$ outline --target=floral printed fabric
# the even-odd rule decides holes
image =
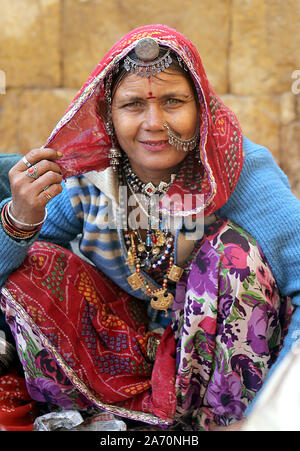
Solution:
[[[146,331],[146,318],[138,314],[142,304],[123,292],[94,268],[71,253],[55,245],[40,242],[33,245],[23,265],[9,279],[6,287],[14,297],[5,295],[8,290],[4,288],[1,306],[15,338],[19,356],[24,370],[28,391],[34,400],[66,408],[88,409],[96,406],[118,415],[166,427],[173,422],[184,423],[194,430],[209,430],[212,424],[226,425],[238,420],[261,387],[269,369],[276,359],[289,323],[290,313],[289,300],[281,298],[271,271],[256,241],[243,230],[231,222],[220,219],[209,227],[177,286],[172,315],[172,324],[167,328],[158,348],[152,370],[145,357]],[[139,366],[133,369],[136,360]]]
[[[203,239],[199,250],[188,271],[177,285],[176,297],[173,309],[173,328],[177,344],[177,368],[176,387],[178,404],[177,409],[178,417],[186,417],[194,429],[208,429],[211,422],[224,426],[243,417],[243,413],[261,387],[269,369],[276,359],[289,323],[290,315],[290,301],[280,296],[275,280],[264,256],[257,242],[243,230],[231,222],[220,219],[210,227]]]

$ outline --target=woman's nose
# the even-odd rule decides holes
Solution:
[[[160,130],[164,130],[163,124],[164,120],[164,115],[162,110],[158,104],[154,103],[155,102],[151,103],[153,102],[149,103],[145,112],[144,122],[144,126],[145,130],[153,130],[155,131]]]

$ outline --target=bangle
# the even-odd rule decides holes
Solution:
[[[45,221],[48,214],[46,206],[45,208],[45,214],[43,220],[38,223],[32,224],[25,223],[21,222],[16,219],[15,219],[10,210],[10,207],[12,203],[12,201],[9,201],[7,205],[7,213],[10,219],[14,221],[17,225],[25,227],[37,227],[43,224]]]
[[[37,232],[41,227],[28,231],[24,231],[20,229],[19,229],[11,223],[7,215],[7,204],[5,204],[1,212],[0,219],[3,229],[5,232],[7,234],[12,238],[17,241],[22,240],[26,240],[32,238]]]

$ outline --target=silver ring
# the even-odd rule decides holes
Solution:
[[[30,166],[26,171],[26,175],[31,178],[36,179],[38,178],[37,172],[37,168],[36,165],[32,165],[34,166]]]
[[[32,166],[30,162],[29,162],[25,156],[22,158],[23,163],[28,167],[26,168],[30,168]]]

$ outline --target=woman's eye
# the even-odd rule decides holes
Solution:
[[[171,98],[167,100],[167,104],[174,105],[182,103],[182,100],[175,98]]]
[[[138,108],[142,106],[142,102],[138,101],[133,101],[135,102],[130,102],[124,105],[124,108]]]

